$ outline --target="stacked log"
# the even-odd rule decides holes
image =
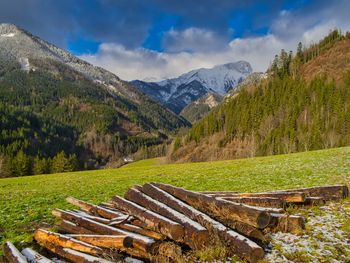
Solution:
[[[34,234],[35,241],[46,249],[46,257],[40,254],[31,248],[24,248],[21,253],[10,241],[4,244],[4,255],[8,262],[22,263],[27,262],[52,263],[50,256],[74,262],[118,262],[128,256],[141,260],[163,262],[182,257],[184,251],[189,249],[196,250],[218,245],[226,246],[229,252],[249,262],[256,262],[264,257],[264,249],[269,239],[269,234],[277,231],[298,234],[302,233],[305,225],[305,218],[297,215],[291,215],[285,212],[285,208],[289,206],[304,206],[323,205],[326,201],[343,199],[349,195],[348,187],[342,185],[317,187],[254,193],[243,193],[223,191],[209,192],[195,192],[170,185],[158,183],[151,183],[141,186],[135,186],[127,191],[124,197],[114,196],[110,201],[96,205],[71,197],[66,198],[69,203],[79,208],[68,210],[54,209],[52,214],[60,219],[58,223],[59,234],[45,229],[37,229]]]

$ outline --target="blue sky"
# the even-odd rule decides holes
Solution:
[[[337,27],[347,31],[350,22],[348,14],[350,7],[349,1],[343,0],[328,1],[304,0],[259,0],[204,0],[198,1],[166,0],[9,0],[1,0],[0,5],[0,22],[14,23],[40,37],[70,51],[94,64],[107,68],[124,79],[162,78],[171,77],[197,67],[210,67],[217,64],[241,60],[248,60],[256,71],[264,71],[275,54],[282,48],[293,49],[300,40],[307,44],[316,41],[330,30]]]

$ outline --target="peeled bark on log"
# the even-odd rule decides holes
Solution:
[[[23,256],[11,242],[6,242],[4,245],[3,249],[4,255],[6,259],[9,263],[28,263],[27,259]]]
[[[39,244],[50,243],[63,248],[68,248],[85,253],[87,253],[93,255],[102,255],[104,251],[100,248],[84,242],[75,239],[58,233],[56,233],[42,229],[37,229],[34,234],[34,238]]]
[[[155,183],[155,185],[171,194],[194,207],[195,208],[205,213],[209,213],[214,214],[217,216],[224,216],[228,219],[248,224],[257,228],[262,229],[266,227],[270,223],[271,217],[269,213],[245,205],[233,203],[225,200],[219,200],[215,198],[200,194],[177,187],[165,184]]]
[[[174,240],[179,242],[183,241],[184,233],[184,227],[181,225],[167,218],[157,214],[139,205],[118,196],[113,196],[112,201],[117,208],[127,212],[131,215],[136,217],[147,224],[149,229],[150,229],[166,236]]]
[[[59,231],[65,233],[89,234],[93,234],[96,233],[92,231],[77,225],[69,221],[65,220],[61,220],[61,221],[58,226],[59,226]]]
[[[285,206],[285,202],[279,198],[273,197],[235,197],[231,196],[229,197],[220,197],[223,199],[237,203],[248,204],[246,205],[255,206],[270,208],[282,208]]]
[[[123,216],[123,214],[115,211],[110,210],[106,208],[88,203],[77,199],[72,197],[68,197],[67,199],[66,197],[66,201],[81,208],[83,210],[94,215],[102,216],[103,217],[109,219],[117,218],[118,217]]]
[[[188,244],[192,249],[196,249],[203,248],[209,241],[209,231],[197,222],[189,218],[183,214],[154,199],[136,189],[130,188],[125,194],[125,198],[153,211],[154,212],[166,217],[178,223],[179,223],[185,227],[185,234],[184,243]]]
[[[21,252],[27,259],[30,263],[53,263],[53,261],[43,256],[37,252],[30,248],[26,248],[21,251]]]
[[[155,242],[155,240],[151,238],[138,234],[132,233],[128,231],[109,226],[80,216],[65,211],[57,209],[53,211],[53,215],[54,215],[63,219],[72,221],[73,223],[88,229],[92,231],[96,234],[113,235],[127,235],[133,237],[135,240],[134,244],[135,248],[145,251],[147,251],[152,247]]]
[[[68,235],[73,238],[87,243],[98,247],[110,249],[116,249],[127,253],[133,256],[143,258],[149,258],[152,256],[147,252],[133,248],[136,246],[134,245],[135,241],[131,236],[123,235],[81,235],[77,234],[75,235]],[[152,253],[158,249],[158,244],[154,243],[154,247],[149,249]]]
[[[332,200],[337,200],[345,198],[349,196],[349,190],[347,186],[345,185],[334,185],[330,186],[321,186],[317,187],[305,188],[286,190],[281,190],[270,192],[268,193],[273,193],[278,192],[276,193],[293,192],[301,192],[310,197],[321,197],[325,200],[327,201]]]
[[[239,193],[235,191],[200,191],[197,193],[204,194],[212,196],[221,196],[219,197],[223,196],[235,194]]]
[[[264,198],[266,197],[277,198],[285,202],[294,202],[292,203],[300,202],[300,203],[305,201],[305,197],[306,197],[305,193],[301,192],[291,192],[287,191],[289,192],[282,192],[256,193],[241,193],[233,195],[232,197],[257,197]]]
[[[251,262],[255,262],[259,259],[263,258],[264,252],[262,248],[254,242],[248,239],[213,219],[204,213],[203,213],[173,196],[165,191],[153,185],[149,184],[145,184],[142,189],[145,193],[151,196],[155,199],[182,213],[193,220],[196,221],[208,229],[209,229],[218,235],[222,239],[226,241],[228,246],[232,248],[233,250],[238,256]]]
[[[272,218],[273,218],[271,225],[271,230],[274,232],[285,232],[295,234],[300,234],[303,230],[305,227],[305,218],[301,216],[290,215],[280,214],[272,214]]]
[[[150,237],[156,240],[160,240],[164,239],[164,236],[154,231],[142,228],[142,227],[131,224],[120,224],[116,226],[118,228],[129,231],[135,233],[140,234],[145,236]]]
[[[110,222],[110,220],[105,218],[91,215],[86,213],[82,211],[76,210],[68,210],[68,212],[75,214],[79,216],[80,216],[91,219],[92,220],[105,224],[107,224],[107,226]]]
[[[114,248],[119,249],[124,247],[125,248],[133,247],[132,240],[129,239],[127,235],[95,235],[75,234],[71,234],[67,236],[90,244],[98,247],[111,249]]]

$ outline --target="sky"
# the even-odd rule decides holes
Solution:
[[[0,0],[0,23],[13,23],[93,64],[107,69],[124,79],[159,80],[177,76],[190,70],[203,67],[209,68],[215,65],[243,60],[248,61],[252,66],[254,71],[265,71],[276,54],[283,48],[288,51],[294,50],[300,41],[307,45],[316,42],[334,28],[338,28],[344,31],[350,30],[350,1],[346,0],[269,0],[185,0],[32,0]]]

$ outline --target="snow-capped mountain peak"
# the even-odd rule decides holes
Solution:
[[[252,69],[249,63],[245,61],[239,61],[237,62],[229,63],[215,66],[212,68],[202,68],[193,70],[183,74],[176,78],[168,79],[158,82],[133,81],[132,83],[142,91],[153,98],[167,106],[176,113],[180,112],[184,107],[193,101],[198,99],[207,94],[213,92],[224,96],[228,91],[232,89],[249,75],[252,73]]]

